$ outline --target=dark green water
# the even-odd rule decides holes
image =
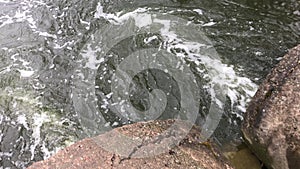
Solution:
[[[211,136],[222,145],[240,140],[239,125],[248,102],[264,78],[271,69],[289,49],[300,42],[300,2],[292,0],[282,1],[237,0],[233,1],[225,0],[175,0],[169,1],[155,0],[150,2],[138,0],[123,1],[119,0],[91,1],[46,1],[25,0],[21,2],[0,0],[0,168],[24,168],[33,162],[46,158],[61,148],[80,139],[98,134],[120,125],[146,120],[180,117],[194,120],[197,125],[208,128],[207,135]],[[121,89],[115,90],[111,86],[128,88],[129,93],[128,100],[140,112],[147,111],[144,115],[129,113],[122,117],[112,109],[112,101],[125,97]],[[168,66],[146,71],[137,71],[152,64],[153,58],[140,61],[141,69],[131,56],[151,56],[148,50],[166,57],[157,58]],[[133,83],[127,83],[128,77],[118,78],[125,83],[115,84],[112,76],[118,69],[118,65],[132,75]],[[178,109],[185,106],[189,108],[192,99],[199,107],[198,118],[194,117],[195,113],[181,115]],[[173,61],[180,62],[178,70],[172,68]],[[162,115],[155,113],[161,111],[160,106],[167,107]],[[183,75],[174,73],[180,70],[180,66],[185,70]],[[181,101],[190,97],[190,101]],[[114,91],[120,92],[116,97]],[[152,111],[152,105],[156,105]]]

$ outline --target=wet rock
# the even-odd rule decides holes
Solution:
[[[179,126],[174,126],[174,120],[169,120],[165,121],[154,121],[142,123],[137,123],[121,127],[93,138],[88,138],[78,142],[60,151],[56,154],[48,159],[43,161],[34,163],[29,169],[52,168],[126,168],[175,168],[228,169],[232,169],[232,167],[225,161],[223,157],[215,147],[213,143],[200,143],[201,136],[198,128],[193,126],[188,135],[185,136],[178,145],[172,145],[168,143],[175,143],[175,137],[185,132],[187,128]],[[134,144],[136,140],[139,144]],[[138,142],[139,138],[142,142]],[[164,145],[169,145],[169,148]],[[171,128],[173,130],[166,130]]]
[[[257,158],[247,147],[243,145],[243,146],[236,151],[232,151],[224,152],[224,154],[230,162],[234,167],[236,169],[261,169],[262,167],[259,160]]]
[[[300,169],[300,44],[298,46],[290,50],[288,54],[284,56],[280,62],[271,72],[266,78],[266,79],[262,84],[248,107],[244,122],[242,126],[242,130],[246,141],[259,158],[270,168],[277,169]]]

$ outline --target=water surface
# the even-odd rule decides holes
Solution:
[[[236,140],[240,140],[239,125],[248,102],[266,75],[289,49],[299,43],[300,29],[300,5],[298,1],[291,0],[285,1],[233,0],[194,0],[150,1],[132,0],[124,2],[120,0],[109,1],[79,1],[75,0],[65,1],[39,1],[35,0],[13,1],[0,0],[0,138],[0,168],[23,168],[34,162],[48,157],[59,149],[82,138],[98,134],[117,126],[134,122],[111,115],[108,102],[102,99],[112,92],[108,81],[111,76],[107,76],[120,61],[109,60],[109,54],[100,53],[105,49],[117,58],[126,59],[126,54],[148,48],[164,49],[166,56],[181,58],[183,66],[187,66],[194,76],[198,88],[190,90],[199,93],[199,116],[195,124],[209,126],[205,122],[212,102],[224,106],[221,116],[214,115],[222,118],[213,136],[221,145]],[[186,84],[187,79],[164,81],[155,84],[158,79],[151,81],[151,75],[143,82],[145,71],[135,76],[135,88],[131,88],[134,95],[129,99],[136,109],[143,111],[150,109],[149,92],[145,86],[150,85],[150,90],[161,89],[166,92],[156,92],[156,97],[169,99],[169,104],[161,101],[161,105],[173,107],[180,106],[179,98],[172,96],[180,96],[174,82]],[[145,19],[149,16],[154,17],[153,27],[158,29],[158,34],[144,34],[129,36],[145,26]],[[227,89],[225,99],[219,97],[217,86],[223,86]],[[168,79],[166,72],[152,70],[150,74]],[[205,54],[198,50],[202,44],[209,49]],[[161,117],[155,114],[144,116],[145,120]],[[167,97],[168,89],[164,84],[172,85],[171,96]],[[142,118],[135,114],[127,114],[138,121]],[[200,30],[208,39],[201,39],[199,35]],[[168,29],[167,23],[179,22]],[[168,110],[163,118],[172,117]],[[118,38],[120,43],[111,50]],[[185,27],[188,22],[196,27]],[[219,57],[211,57],[217,53]],[[162,14],[154,16],[155,13]]]

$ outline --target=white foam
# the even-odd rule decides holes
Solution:
[[[31,157],[31,161],[34,157],[36,147],[40,144],[41,140],[41,128],[43,124],[43,123],[48,122],[50,122],[49,116],[46,116],[48,115],[43,113],[41,114],[34,114],[33,118],[34,120],[33,124],[31,125],[33,126],[32,131],[33,129],[32,138],[34,139],[34,143],[30,145]]]
[[[212,26],[216,24],[217,23],[212,21],[207,23],[206,23],[201,26],[205,27],[208,26]]]
[[[254,53],[256,54],[254,55],[258,56],[262,56],[264,54],[262,52],[258,51]]]
[[[12,1],[8,0],[0,0],[1,3],[10,3]]]
[[[55,39],[57,39],[57,36],[56,35],[50,34],[47,32],[39,32],[39,34],[40,36],[51,37]]]
[[[151,15],[147,14],[142,14],[140,15],[135,15],[135,18],[134,16],[136,26],[141,27],[139,28],[145,27],[151,24],[152,24],[152,19]]]
[[[23,70],[19,69],[18,71],[19,71],[21,75],[19,76],[26,78],[31,77],[34,73],[34,71]]]
[[[85,60],[86,60],[85,67],[95,70],[97,69],[98,65],[104,61],[104,58],[97,59],[97,52],[101,52],[101,50],[98,46],[94,51],[91,47],[89,43],[87,46],[87,49],[82,51],[81,55],[82,55]]]
[[[166,42],[171,42],[167,45],[167,49],[170,53],[171,48],[179,48],[184,50],[188,55],[188,59],[198,64],[202,63],[212,74],[208,75],[204,77],[210,79],[209,85],[210,91],[214,101],[221,107],[224,105],[216,96],[216,91],[213,90],[214,86],[224,86],[228,89],[227,94],[231,101],[232,105],[237,104],[238,111],[245,112],[247,103],[248,103],[250,98],[254,95],[257,89],[257,85],[249,79],[245,77],[240,76],[234,71],[234,66],[230,65],[223,64],[221,60],[214,58],[208,56],[200,55],[200,50],[204,45],[197,42],[186,41],[182,39],[178,38],[177,34],[171,28],[173,25],[170,24],[176,24],[176,21],[165,20],[156,18],[155,15],[148,14],[146,8],[138,8],[137,10],[123,14],[122,11],[116,14],[108,13],[103,13],[103,8],[100,3],[98,3],[97,10],[95,14],[96,18],[102,17],[106,19],[113,24],[119,25],[130,18],[133,18],[137,27],[146,27],[150,24],[154,23],[158,23],[162,25],[160,32]],[[212,26],[217,23],[211,20],[210,22],[202,24],[202,26]],[[203,14],[201,10],[196,9],[192,10],[199,14]],[[178,57],[186,57],[178,52]],[[239,117],[243,117],[237,112],[231,112],[236,113]],[[145,21],[143,24],[143,19]]]
[[[29,126],[28,125],[26,116],[23,114],[22,114],[18,116],[17,121],[18,123],[22,125],[28,130],[29,130]]]
[[[300,16],[300,10],[297,10],[292,13],[299,16]]]
[[[194,9],[192,10],[196,12],[200,15],[203,15],[203,11],[200,9]]]

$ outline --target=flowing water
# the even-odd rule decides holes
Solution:
[[[134,122],[179,117],[183,119],[192,119],[194,123],[202,127],[207,136],[213,138],[221,145],[234,141],[239,141],[241,137],[239,129],[247,104],[266,75],[288,50],[300,41],[300,2],[295,0],[280,1],[240,0],[130,0],[126,1],[116,0],[92,0],[88,1],[70,0],[53,1],[49,0],[0,0],[0,157],[0,168],[23,168],[35,161],[45,159],[62,148],[80,139],[96,135],[115,127]],[[179,108],[184,108],[186,112],[180,112]]]

